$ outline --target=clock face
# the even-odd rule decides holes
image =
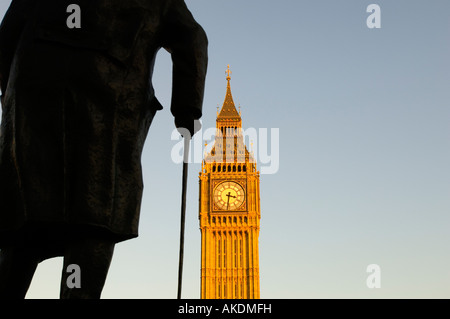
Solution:
[[[241,185],[235,182],[228,181],[219,184],[214,191],[214,201],[217,207],[222,210],[235,210],[239,208],[243,203],[245,198],[245,194],[244,190]]]

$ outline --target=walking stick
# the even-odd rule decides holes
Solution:
[[[187,185],[188,167],[188,159],[190,142],[190,138],[184,136],[184,145],[183,166],[182,187],[181,210],[181,218],[180,239],[179,260],[178,283],[178,288],[177,299],[181,299],[182,281],[183,266],[184,248],[184,234],[185,222],[186,200]]]

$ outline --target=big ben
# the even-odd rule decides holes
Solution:
[[[242,124],[241,112],[236,109],[231,92],[231,72],[228,65],[226,75],[227,85],[225,99],[216,121],[216,134],[213,146],[205,156],[202,163],[202,170],[199,175],[200,192],[199,209],[199,218],[201,234],[201,299],[260,299],[259,252],[260,204],[259,174],[254,158],[245,145]]]

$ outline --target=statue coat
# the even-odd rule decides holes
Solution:
[[[155,96],[151,81],[154,62],[159,48],[165,48],[170,52],[173,60],[173,78],[171,111],[174,116],[200,118],[202,114],[202,104],[207,64],[207,40],[205,32],[196,22],[182,0],[13,0],[0,26],[0,78],[2,89],[2,117],[0,131],[0,247],[24,240],[70,240],[85,236],[108,236],[117,242],[137,236],[143,186],[141,163],[141,155],[148,130],[156,111],[162,108]],[[81,7],[81,28],[69,28],[67,6],[74,3]]]

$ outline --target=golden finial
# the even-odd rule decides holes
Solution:
[[[229,82],[231,78],[230,76],[232,73],[230,69],[229,63],[227,66],[227,70],[224,72],[228,75],[227,76],[226,78]]]

